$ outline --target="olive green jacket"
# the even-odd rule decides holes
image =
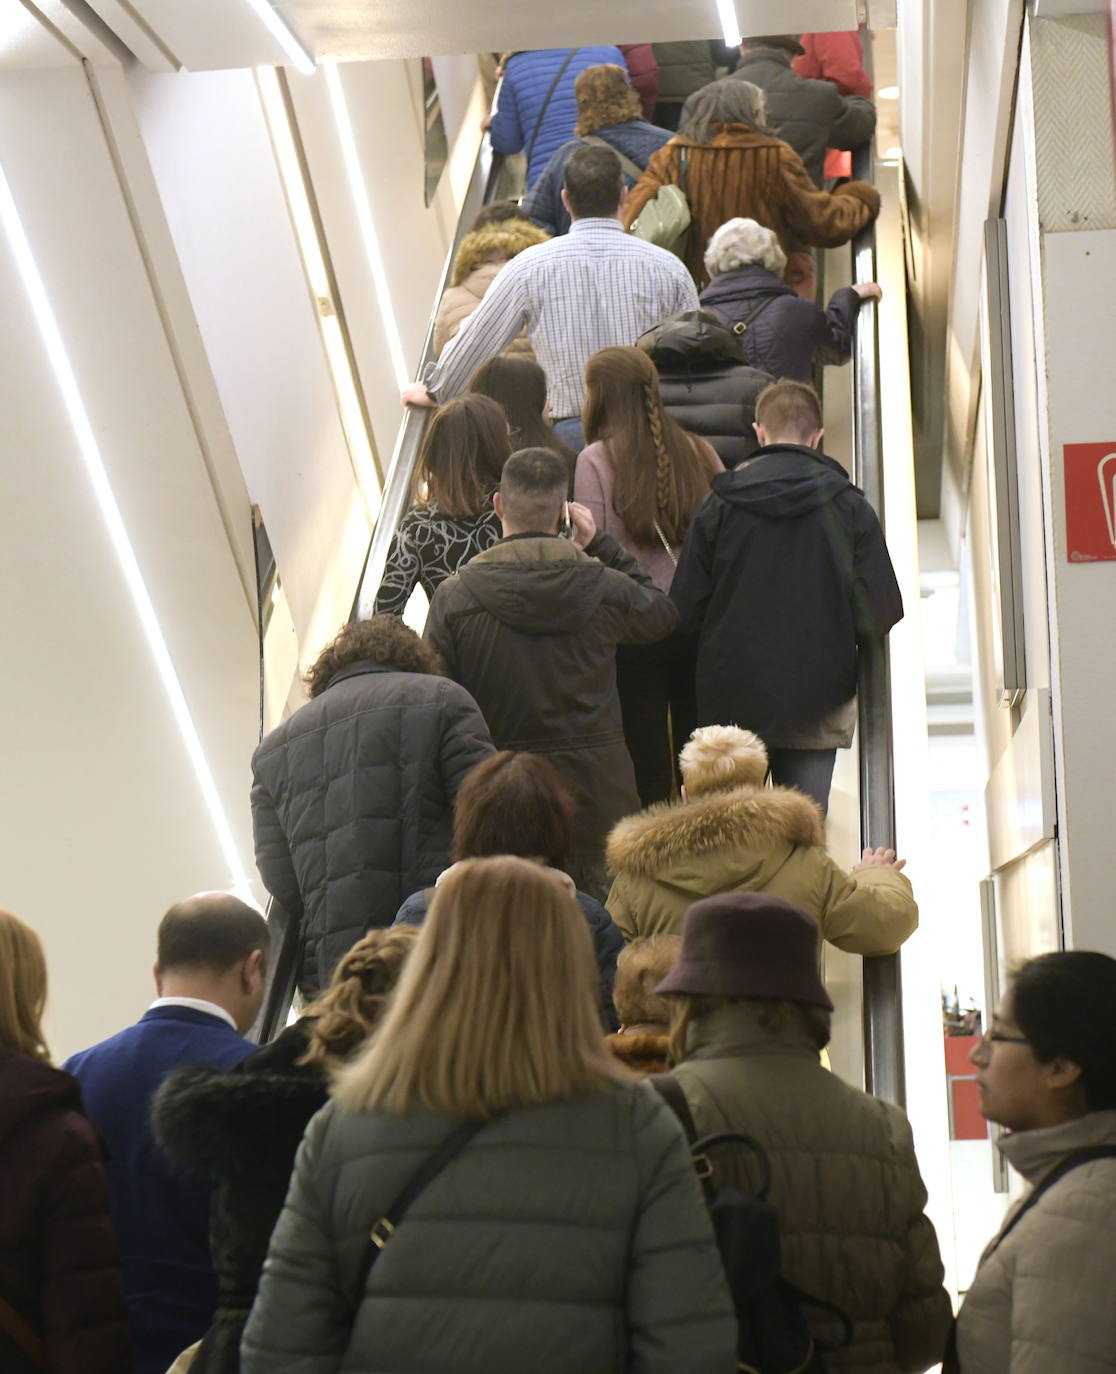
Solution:
[[[767,1152],[773,1175],[771,1198],[780,1213],[784,1276],[802,1290],[839,1307],[854,1323],[851,1344],[824,1357],[831,1374],[914,1374],[940,1361],[951,1322],[951,1302],[942,1284],[943,1270],[934,1228],[924,1213],[927,1196],[916,1161],[910,1127],[903,1112],[852,1087],[821,1067],[816,1045],[796,1022],[765,1030],[753,1002],[733,1002],[707,1014],[691,1026],[685,1059],[674,1071],[702,1135],[731,1129],[753,1135]],[[716,1179],[753,1192],[758,1181],[751,1154],[719,1150]],[[830,1342],[841,1337],[832,1320],[803,1308],[816,1337]]]
[[[274,1232],[261,1286],[242,1342],[242,1374],[628,1374],[735,1374],[736,1323],[707,1213],[677,1120],[651,1089],[634,1081],[579,1098],[513,1111],[485,1126],[413,1202],[358,1295],[358,1274],[372,1224],[457,1123],[441,1115],[348,1112],[333,1102],[312,1121],[299,1153],[286,1206]]]
[[[681,803],[661,803],[618,823],[610,834],[605,858],[615,878],[606,907],[626,939],[680,930],[687,907],[703,897],[734,891],[768,892],[801,906],[818,920],[823,937],[845,951],[867,955],[893,954],[918,926],[918,911],[908,878],[894,868],[872,867],[846,874],[825,851],[821,814],[814,802],[794,789],[742,787],[731,791],[708,793]]]

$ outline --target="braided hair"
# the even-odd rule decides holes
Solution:
[[[386,1004],[419,933],[416,926],[402,925],[370,931],[349,950],[335,970],[329,988],[305,1011],[308,1017],[314,1018],[308,1050],[299,1062],[304,1065],[330,1066],[342,1062],[364,1043],[382,1017]]]

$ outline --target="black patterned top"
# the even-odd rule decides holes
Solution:
[[[473,557],[495,544],[502,536],[501,522],[492,509],[476,517],[448,517],[432,506],[414,506],[403,518],[391,544],[382,581],[374,605],[374,613],[402,614],[417,582],[431,599],[437,587]]]

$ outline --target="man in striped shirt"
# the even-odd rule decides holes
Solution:
[[[403,404],[433,405],[462,393],[475,371],[525,329],[548,382],[548,400],[556,431],[573,449],[583,447],[580,418],[585,363],[601,348],[634,344],[640,335],[669,316],[699,307],[694,284],[679,257],[626,233],[621,225],[627,193],[618,156],[609,148],[592,145],[577,149],[566,162],[562,199],[573,221],[569,234],[518,253],[498,274],[479,305],[422,380],[402,393]]]

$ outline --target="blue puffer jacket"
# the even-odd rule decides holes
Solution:
[[[541,113],[543,120],[530,155],[526,184],[530,188],[555,150],[572,136],[577,117],[574,83],[578,74],[587,67],[610,63],[625,68],[624,55],[614,46],[601,45],[577,48],[543,113],[543,103],[555,77],[571,50],[560,48],[518,52],[508,59],[490,134],[493,149],[507,156],[529,148]]]
[[[600,999],[603,1018],[610,1029],[616,1029],[618,1023],[612,998],[617,959],[624,946],[624,937],[604,907],[594,897],[577,890],[574,894],[584,914],[593,938],[599,973]],[[403,901],[392,925],[422,925],[427,913],[429,888],[412,894]]]
[[[553,153],[524,202],[523,209],[530,218],[553,234],[560,235],[568,232],[572,220],[561,201],[564,167],[570,155],[580,147],[587,146],[580,137],[564,143]],[[605,142],[643,171],[653,154],[673,137],[672,133],[639,118],[595,130],[592,136]],[[624,170],[625,184],[630,188],[637,180]]]

